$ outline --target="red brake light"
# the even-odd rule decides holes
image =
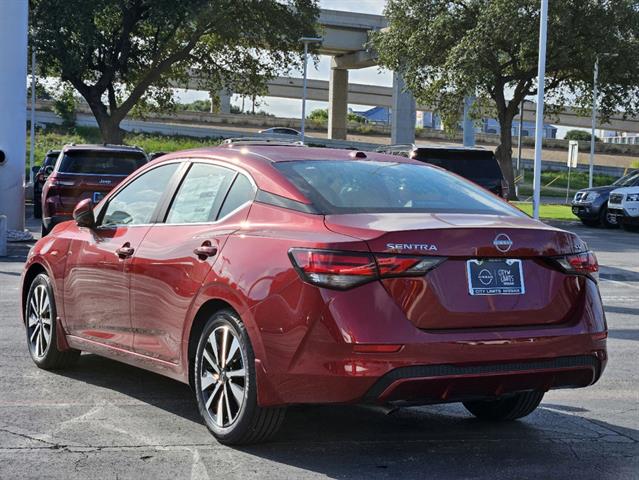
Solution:
[[[360,252],[334,251],[294,248],[289,251],[290,259],[304,281],[316,285],[331,288],[346,289],[380,278],[402,276],[419,276],[424,274],[442,261],[442,257],[427,257],[401,256],[389,254],[371,254]]]
[[[304,279],[310,283],[331,288],[346,289],[369,281],[377,277],[377,272],[375,262],[371,255],[365,253],[328,251],[305,249],[291,249],[289,254],[292,261]]]
[[[558,262],[567,273],[584,274],[591,276],[597,280],[599,268],[597,259],[594,253],[590,251],[568,255],[557,259]]]
[[[394,353],[398,352],[402,349],[403,345],[399,344],[354,344],[353,347],[353,351],[357,353]]]

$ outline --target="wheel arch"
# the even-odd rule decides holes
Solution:
[[[50,274],[43,264],[38,262],[34,262],[27,269],[24,274],[22,285],[21,294],[21,308],[22,318],[23,324],[26,320],[26,314],[25,309],[27,296],[31,285],[34,280],[39,274],[43,273],[50,276]]]
[[[255,356],[255,369],[257,389],[258,404],[261,406],[271,406],[282,405],[283,403],[270,381],[267,374],[262,361],[258,355],[256,347],[262,349],[261,338],[255,338],[255,334],[251,333],[250,323],[247,322],[248,310],[243,311],[244,315],[233,305],[226,300],[218,297],[211,297],[202,303],[195,314],[189,328],[188,336],[185,340],[184,356],[185,360],[185,367],[188,383],[193,389],[194,385],[194,364],[199,338],[207,321],[214,313],[224,309],[232,310],[241,320],[247,327],[247,332],[252,345]]]

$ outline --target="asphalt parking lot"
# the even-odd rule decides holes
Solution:
[[[84,355],[74,369],[57,373],[41,371],[31,363],[19,317],[19,277],[28,246],[12,246],[13,257],[0,260],[0,479],[25,478],[153,478],[157,480],[167,478],[354,478],[629,479],[639,478],[639,234],[581,227],[577,224],[561,224],[582,236],[597,254],[601,265],[601,288],[610,330],[608,367],[601,381],[589,389],[548,392],[539,410],[519,422],[491,425],[474,420],[461,406],[449,405],[405,409],[389,414],[363,407],[293,407],[276,439],[268,444],[233,449],[218,444],[202,424],[190,388],[175,381],[92,355]]]

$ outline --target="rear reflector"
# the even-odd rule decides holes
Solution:
[[[394,353],[398,352],[402,349],[403,345],[399,344],[354,344],[353,347],[353,351],[357,353]]]
[[[292,248],[289,252],[290,259],[303,280],[315,285],[331,288],[346,289],[374,280],[381,278],[403,276],[419,276],[423,275],[443,261],[443,257],[430,257],[406,256],[387,254],[373,254],[358,252],[319,250],[313,249]]]
[[[566,273],[589,275],[597,281],[599,268],[597,259],[594,253],[589,251],[556,258],[555,259]]]

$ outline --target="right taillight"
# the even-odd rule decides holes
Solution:
[[[376,279],[403,276],[421,276],[443,261],[442,257],[409,256],[386,254],[373,254],[362,252],[334,251],[314,249],[294,248],[289,251],[289,255],[294,266],[304,281],[319,286],[337,289],[348,289]]]
[[[555,260],[562,268],[567,273],[587,275],[598,281],[599,264],[594,253],[590,251],[580,253],[572,254],[561,257],[556,257]]]

